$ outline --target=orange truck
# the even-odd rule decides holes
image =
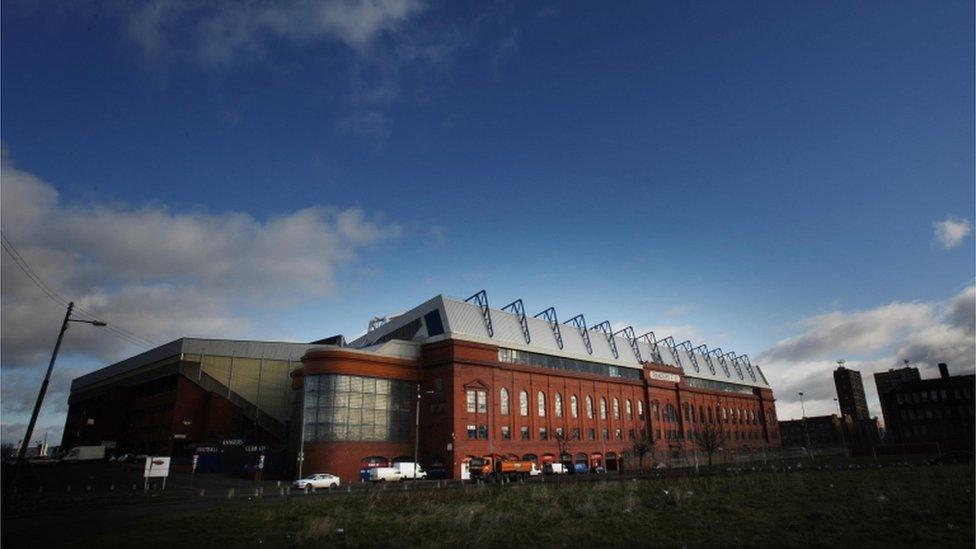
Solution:
[[[505,482],[515,480],[523,480],[542,473],[533,461],[522,460],[509,460],[499,459],[492,456],[485,456],[480,458],[472,458],[469,464],[469,471],[471,479],[475,481]]]

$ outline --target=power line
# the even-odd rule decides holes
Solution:
[[[49,298],[61,307],[66,307],[69,301],[46,284],[17,250],[4,233],[0,232],[0,238],[2,238],[2,247],[14,261],[23,273]],[[110,333],[140,347],[153,348],[159,345],[113,324],[103,327]],[[76,305],[74,309],[79,312],[79,317],[88,320],[97,320],[96,315]]]

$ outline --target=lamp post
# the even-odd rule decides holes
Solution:
[[[813,459],[813,455],[812,451],[811,444],[807,422],[805,414],[805,409],[804,400],[803,398],[804,394],[802,391],[798,393],[801,401],[801,407],[802,419],[805,435],[808,452],[810,455],[812,461]]]
[[[66,313],[43,381],[41,385],[28,427],[18,454],[18,463],[22,463],[25,457],[37,418],[47,390],[54,365],[65,333],[68,327],[69,322],[85,323],[100,327],[108,325],[105,322],[97,320],[88,320],[72,319],[71,317],[74,307],[74,303],[70,302],[67,307]]]
[[[418,457],[419,451],[419,438],[420,418],[421,388],[421,382],[418,381],[417,386],[415,420],[415,439],[413,461],[413,480],[417,480]],[[432,394],[435,392],[429,389],[425,394]]]
[[[840,415],[840,431],[842,443],[846,453],[846,438],[845,434],[846,422],[846,418],[841,408]],[[839,402],[838,398],[835,397],[833,400],[838,403],[839,408],[840,410]]]

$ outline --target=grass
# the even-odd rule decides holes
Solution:
[[[342,546],[497,547],[545,546],[550,547],[643,545],[672,546],[911,546],[973,547],[974,535],[974,471],[972,465],[837,471],[786,472],[737,476],[649,479],[590,483],[470,487],[465,491],[389,492],[274,503],[225,506],[194,515],[173,515],[132,525],[128,530],[84,542],[89,546],[237,546],[290,547]]]

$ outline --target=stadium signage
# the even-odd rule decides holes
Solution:
[[[655,371],[650,371],[650,377],[652,380],[670,382],[674,383],[678,383],[682,380],[679,375],[670,373]]]

